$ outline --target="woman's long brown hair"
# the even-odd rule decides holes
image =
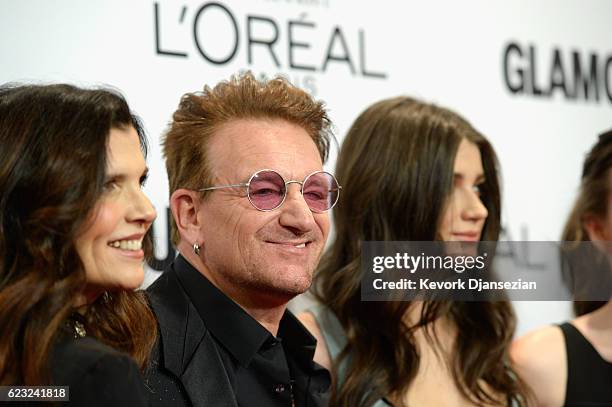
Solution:
[[[446,109],[405,97],[380,101],[370,107],[357,118],[343,142],[335,172],[343,187],[342,196],[334,211],[335,239],[322,259],[313,288],[316,298],[335,313],[346,332],[348,343],[335,362],[349,361],[341,386],[333,392],[331,406],[369,406],[382,397],[405,394],[418,371],[419,353],[413,338],[413,330],[445,316],[456,326],[457,334],[451,365],[457,388],[469,399],[478,403],[499,402],[499,394],[509,399],[524,400],[521,382],[507,363],[508,349],[515,327],[515,317],[509,302],[477,302],[425,301],[418,326],[407,327],[405,315],[414,302],[361,302],[361,245],[363,241],[438,241],[437,229],[452,189],[455,156],[462,138],[475,143],[480,150],[486,179],[481,191],[481,198],[489,213],[482,234],[482,240],[495,241],[499,236],[501,205],[496,156],[489,142],[461,117]]]
[[[138,133],[143,151],[146,155],[146,141],[142,127],[121,95],[108,89],[86,90],[67,85],[5,85],[0,88],[0,333],[0,385],[16,384],[29,385],[52,383],[49,360],[53,345],[66,321],[74,310],[75,298],[82,293],[86,283],[83,265],[75,248],[75,240],[79,232],[85,228],[102,193],[105,177],[108,137],[112,128],[134,127]],[[87,334],[133,357],[143,368],[156,338],[156,321],[142,292],[112,292],[99,298],[87,307],[85,315]]]
[[[609,215],[608,210],[608,198],[611,191],[610,186],[612,163],[612,129],[600,135],[597,142],[588,154],[584,162],[579,193],[564,228],[562,235],[562,242],[586,242],[590,240],[584,226],[585,216],[595,216],[603,220]],[[578,300],[573,303],[574,312],[578,316],[592,312],[602,307],[608,301],[586,301]],[[602,263],[607,264],[606,260],[595,251],[593,257],[583,258],[583,262],[592,262],[592,270],[602,270]],[[571,250],[571,245],[568,245],[568,250]],[[583,266],[589,267],[588,263]]]

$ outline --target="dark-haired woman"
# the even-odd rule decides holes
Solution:
[[[319,340],[316,357],[321,364],[331,369],[337,384],[331,400],[333,406],[441,406],[504,405],[522,398],[522,388],[508,364],[507,350],[515,328],[515,317],[508,302],[394,301],[361,302],[361,245],[363,241],[496,241],[500,230],[500,197],[495,154],[489,142],[466,121],[449,110],[406,97],[399,97],[378,102],[367,109],[357,118],[343,142],[336,169],[337,176],[343,182],[343,195],[334,212],[336,238],[323,258],[315,278],[314,294],[322,306],[300,315],[302,320]]]
[[[612,301],[576,301],[573,306],[578,317],[569,322],[536,330],[517,340],[513,345],[511,353],[519,372],[533,390],[534,406],[612,406]],[[612,237],[612,130],[600,135],[598,141],[589,153],[584,163],[580,191],[564,230],[562,242],[591,242],[601,251],[593,257],[600,257],[608,264],[612,256],[610,245]],[[611,267],[607,264],[603,268],[593,262],[598,272],[606,272],[609,281]],[[612,293],[608,293],[608,298],[612,298]],[[591,263],[595,259],[586,259]]]
[[[155,341],[156,323],[143,295],[134,291],[142,283],[144,275],[143,264],[149,227],[156,216],[155,210],[141,189],[147,174],[144,158],[145,137],[138,120],[131,113],[123,97],[109,90],[86,90],[67,85],[5,85],[0,88],[0,333],[0,385],[47,385],[68,386],[71,405],[137,406],[145,403],[145,389],[137,366],[142,368]]]

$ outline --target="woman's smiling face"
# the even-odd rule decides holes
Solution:
[[[110,133],[107,146],[107,162],[104,191],[91,214],[91,219],[86,224],[86,229],[76,239],[76,249],[84,265],[88,286],[103,289],[121,289],[132,290],[138,288],[144,279],[144,252],[142,248],[143,238],[156,216],[156,211],[141,189],[147,175],[147,170],[138,135],[133,127],[123,129],[113,128]]]

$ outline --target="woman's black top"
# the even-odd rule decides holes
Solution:
[[[147,405],[146,389],[138,368],[135,362],[129,356],[119,352],[91,337],[86,337],[77,339],[67,336],[61,336],[56,343],[51,360],[51,369],[54,385],[63,386],[69,386],[70,406],[109,406],[114,407],[133,406],[138,407]]]
[[[571,323],[565,323],[560,326],[564,336],[566,345],[568,375],[565,400],[565,406],[578,407],[612,406],[612,363],[605,361],[588,340]]]

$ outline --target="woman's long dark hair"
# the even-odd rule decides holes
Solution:
[[[407,326],[405,316],[412,302],[361,302],[361,245],[363,241],[429,241],[440,240],[436,232],[453,186],[454,160],[461,140],[465,139],[477,145],[481,154],[486,179],[481,191],[481,198],[489,213],[482,233],[482,240],[495,241],[499,236],[501,205],[496,156],[490,143],[461,117],[446,109],[405,97],[380,101],[370,107],[357,118],[343,142],[337,163],[336,174],[343,186],[342,196],[334,211],[335,239],[323,257],[315,278],[314,291],[315,297],[336,314],[347,334],[348,343],[338,360],[350,359],[342,385],[332,395],[332,406],[368,406],[381,397],[405,393],[418,371],[419,354],[413,339],[414,330],[445,316],[458,328],[452,362],[453,376],[458,387],[465,397],[480,403],[498,401],[500,394],[512,399],[522,399],[521,384],[505,361],[515,326],[515,317],[509,302],[472,302],[424,301],[420,322],[415,326]]]
[[[612,164],[612,129],[599,136],[598,141],[592,148],[584,162],[579,193],[567,221],[562,234],[562,242],[586,242],[590,240],[584,225],[585,216],[594,216],[603,219],[610,215],[608,211],[608,197],[610,193],[610,184]],[[586,301],[578,300],[573,303],[574,312],[578,316],[592,312],[602,307],[608,301]],[[591,269],[596,270],[609,269],[606,260],[595,250],[592,257],[582,256],[582,262],[592,262]],[[568,250],[572,250],[571,245],[568,245]],[[588,263],[583,266],[589,267]]]
[[[53,344],[73,310],[76,297],[82,293],[86,283],[83,265],[75,247],[76,237],[87,223],[103,190],[107,157],[107,145],[111,129],[135,127],[143,150],[146,155],[146,140],[142,127],[121,95],[111,90],[86,90],[68,85],[9,85],[0,86],[0,333],[0,384],[50,384],[49,359]],[[87,332],[101,341],[132,356],[143,368],[156,338],[156,323],[142,292],[119,292],[105,294],[88,306],[85,316]]]

